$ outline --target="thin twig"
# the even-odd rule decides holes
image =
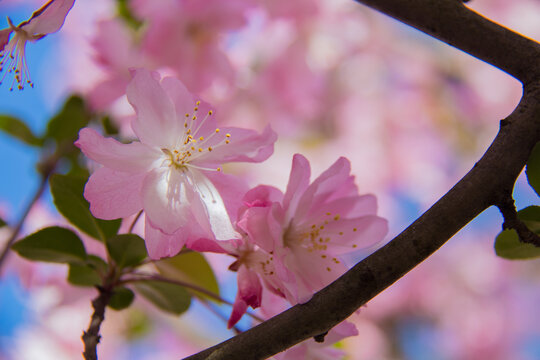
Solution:
[[[504,218],[503,229],[513,229],[516,231],[521,242],[531,244],[537,247],[540,247],[540,237],[528,228],[526,224],[519,218],[515,206],[514,201],[510,194],[506,194],[500,201],[498,204],[496,204]]]
[[[85,348],[83,354],[85,360],[97,360],[97,345],[101,340],[100,329],[101,325],[104,320],[105,309],[110,300],[112,293],[111,289],[108,287],[98,287],[99,295],[92,302],[92,306],[94,310],[87,330],[83,332],[82,338]]]
[[[141,216],[143,212],[143,210],[140,210],[134,219],[130,226],[128,230],[128,233],[132,233],[135,226],[137,222]]]
[[[228,319],[222,314],[209,303],[206,301],[202,299],[201,299],[200,303],[204,306],[211,312],[222,320],[226,323],[228,322]],[[235,334],[239,334],[243,332],[235,325],[231,328],[235,333]]]
[[[211,291],[197,285],[187,282],[179,280],[175,280],[171,279],[155,274],[148,274],[139,272],[131,274],[141,277],[139,278],[132,278],[122,279],[120,283],[136,282],[138,281],[151,280],[165,282],[182,286],[195,291],[203,294],[220,302],[228,305],[233,307],[233,303],[223,298],[217,294]],[[246,312],[247,315],[256,320],[260,322],[264,322],[265,320],[254,314],[249,312]]]
[[[10,236],[5,244],[1,254],[0,255],[0,273],[1,273],[3,265],[7,257],[12,246],[20,232],[30,212],[33,207],[41,197],[47,185],[49,177],[54,170],[55,166],[51,166],[42,176],[39,186],[30,202],[27,206],[23,214],[17,223]]]

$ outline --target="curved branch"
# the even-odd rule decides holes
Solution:
[[[355,266],[340,278],[316,294],[305,304],[297,305],[267,321],[220,344],[187,358],[192,360],[201,359],[263,359],[286,349],[304,340],[324,333],[347,317],[428,257],[463,227],[484,210],[497,203],[501,196],[512,191],[516,179],[523,168],[536,142],[540,140],[540,66],[537,61],[540,57],[540,45],[484,18],[464,6],[459,0],[361,0],[360,1],[488,62],[521,80],[524,84],[524,94],[518,106],[509,117],[501,121],[499,133],[480,161],[445,195],[411,225],[386,245]]]
[[[540,44],[528,38],[485,18],[467,7],[461,1],[453,0],[356,0],[438,39],[502,70],[513,76],[525,84],[532,82],[540,78]]]

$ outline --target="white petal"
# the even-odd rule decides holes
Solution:
[[[226,209],[224,202],[216,188],[210,180],[201,172],[195,169],[190,169],[188,173],[195,190],[199,196],[200,202],[194,199],[192,203],[193,207],[193,213],[200,225],[204,227],[208,227],[215,236],[217,240],[224,240],[237,239],[241,237],[234,229]]]

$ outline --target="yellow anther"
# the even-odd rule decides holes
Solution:
[[[201,148],[199,148],[198,151],[201,152],[204,150]]]
[[[322,231],[324,229],[324,225],[322,225],[319,227]]]
[[[191,150],[194,150],[195,152],[195,146],[194,148],[192,145]]]
[[[198,117],[194,116],[193,115],[192,120],[196,120],[197,118]]]
[[[198,107],[195,107],[194,110],[195,112],[198,111]]]
[[[220,171],[221,171],[221,168],[219,167],[215,170]]]
[[[335,216],[334,219],[336,221],[340,219],[340,215],[339,214]]]
[[[216,128],[215,132],[218,133],[220,132],[220,129],[218,128]]]
[[[339,235],[343,235],[344,233],[343,232],[339,232]]]
[[[225,136],[228,138],[232,137],[231,136],[228,132]]]
[[[321,254],[321,258],[325,259],[327,256],[323,254],[322,256]]]
[[[352,247],[355,248],[358,246],[355,244],[353,244]]]
[[[208,113],[208,115],[212,115],[213,113],[213,112],[211,109]]]
[[[357,228],[353,228],[353,231],[356,232],[357,230]]]
[[[332,214],[330,212],[326,212],[327,217],[328,216]]]
[[[331,268],[330,267],[325,268],[328,269],[326,270],[330,272],[331,270]]]
[[[212,147],[208,147],[208,151],[212,151]]]
[[[198,139],[201,141],[205,140],[204,139],[204,137],[202,136]]]
[[[190,117],[190,115],[191,114],[187,113],[186,112],[185,117]]]
[[[196,106],[199,106],[201,102],[199,101],[197,101],[196,104]]]
[[[230,140],[226,140],[225,143],[228,144],[230,143]]]
[[[188,126],[188,124],[186,123],[184,123],[184,127],[187,128]]]

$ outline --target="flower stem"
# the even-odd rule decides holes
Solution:
[[[156,274],[134,273],[132,274],[141,277],[137,278],[126,279],[122,280],[123,283],[150,280],[165,282],[182,286],[195,291],[203,294],[213,299],[233,307],[233,303],[223,298],[217,294],[204,288],[194,284],[187,282],[179,280],[170,279]],[[246,312],[247,315],[260,322],[264,322],[264,320],[256,315]]]
[[[101,335],[99,334],[101,325],[104,320],[105,309],[110,300],[112,293],[112,289],[109,286],[105,287],[98,287],[99,295],[92,302],[92,306],[94,310],[87,330],[83,332],[82,338],[85,348],[83,354],[85,360],[97,360],[97,345],[100,341]]]

